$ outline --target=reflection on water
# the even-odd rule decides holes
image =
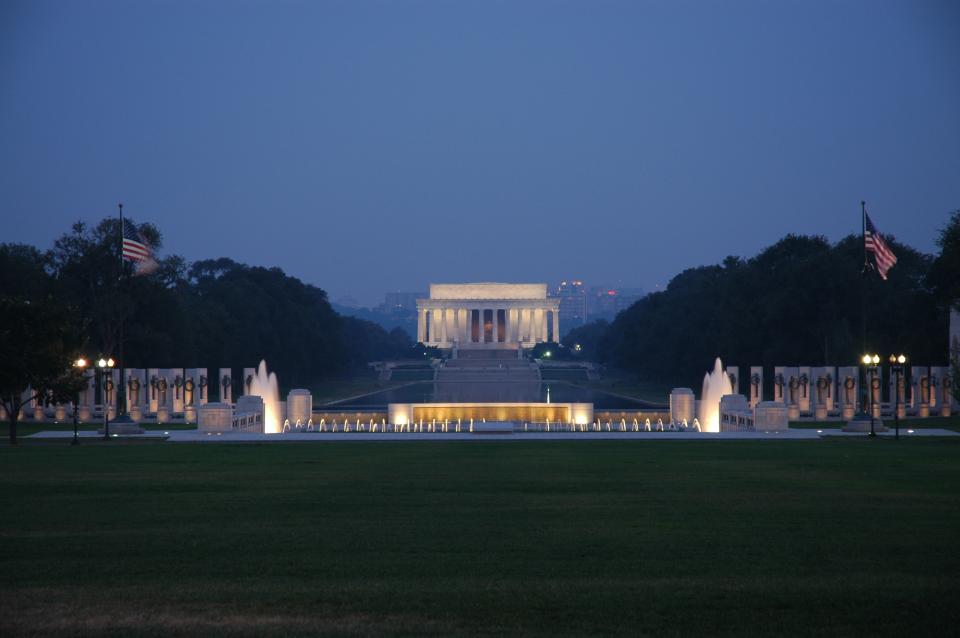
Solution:
[[[467,403],[481,402],[498,403],[546,402],[561,403],[593,403],[596,410],[650,408],[656,405],[644,401],[622,397],[575,386],[562,382],[546,382],[419,382],[329,404],[332,407],[348,409],[386,408],[389,403]]]

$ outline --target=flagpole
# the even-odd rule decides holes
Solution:
[[[866,328],[867,330],[867,318],[866,314],[867,302],[867,294],[866,285],[869,268],[869,264],[867,255],[865,231],[866,220],[865,201],[861,200],[861,207],[862,233],[861,239],[863,248],[864,264],[861,273],[861,308],[862,330],[862,348],[861,353],[866,353],[867,343]],[[870,382],[865,375],[865,384]],[[858,368],[860,367],[859,356],[858,357]],[[873,391],[869,387],[868,392]],[[867,401],[864,397],[864,403]]]
[[[121,310],[119,329],[119,341],[118,362],[120,374],[119,382],[117,416],[126,415],[126,383],[124,365],[124,314],[126,309],[123,297],[124,293],[122,282],[123,278],[124,264],[123,247],[125,224],[123,216],[123,205],[122,202],[118,204],[121,226],[120,274],[118,278],[118,289],[120,294]]]

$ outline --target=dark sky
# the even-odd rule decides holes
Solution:
[[[859,201],[864,198],[879,229],[930,253],[937,230],[960,204],[960,2],[948,1],[746,2],[144,2],[6,0],[0,7],[0,239],[47,246],[77,218],[93,222],[116,211],[117,200],[137,219],[155,222],[165,235],[164,251],[195,259],[225,255],[251,264],[275,265],[330,292],[373,305],[388,290],[421,290],[431,281],[552,281],[566,277],[652,289],[688,266],[717,262],[729,254],[749,256],[789,232],[824,235],[833,240],[860,229]]]

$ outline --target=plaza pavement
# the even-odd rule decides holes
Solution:
[[[580,433],[562,432],[538,432],[506,434],[450,433],[316,433],[259,434],[255,433],[204,433],[192,430],[150,431],[137,435],[115,435],[111,438],[127,438],[132,439],[159,438],[172,443],[331,443],[345,441],[465,441],[491,441],[600,440],[656,441],[671,440],[727,441],[732,440],[810,440],[833,437],[866,437],[866,433],[842,431],[838,429],[790,429],[785,432],[737,432],[715,433],[681,432],[587,432]],[[904,438],[960,436],[959,432],[943,429],[901,429],[900,436]],[[24,438],[37,439],[69,439],[73,437],[73,431],[41,431]],[[93,431],[83,431],[78,434],[81,439],[97,439],[103,436]],[[891,431],[878,433],[879,437],[892,438],[895,432]]]

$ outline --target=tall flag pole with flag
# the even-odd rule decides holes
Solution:
[[[118,292],[123,303],[127,303],[124,297],[123,283],[124,261],[130,261],[134,264],[133,276],[144,275],[154,271],[157,267],[152,247],[134,223],[128,223],[123,217],[123,203],[118,204],[121,227],[120,271],[118,279]],[[125,313],[121,313],[119,323],[118,358],[119,378],[117,419],[113,421],[133,423],[127,414],[126,395],[126,387],[124,349],[124,317]]]
[[[897,262],[897,258],[883,237],[878,231],[863,206],[863,227],[865,262],[866,266],[875,268],[882,279],[886,281],[888,272]],[[874,264],[870,264],[866,257],[867,253],[872,253],[874,257]]]
[[[122,230],[122,259],[134,262],[134,275],[148,274],[157,268],[157,264],[154,258],[153,249],[134,224],[125,222],[122,213],[122,204],[119,204]]]

